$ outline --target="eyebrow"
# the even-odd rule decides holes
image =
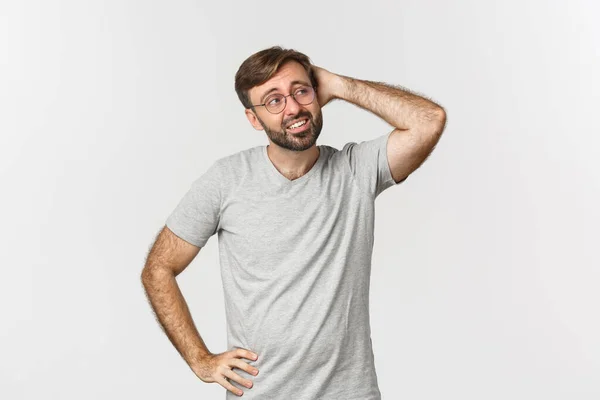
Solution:
[[[271,88],[261,96],[260,101],[262,103],[267,95],[274,91],[276,91],[279,89],[277,88]],[[290,86],[293,86],[297,84],[301,84],[304,85],[309,86],[311,85],[302,80],[296,80],[292,81]]]

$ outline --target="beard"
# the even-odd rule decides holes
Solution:
[[[308,111],[299,113],[297,116],[289,119],[289,121],[306,117],[308,120],[307,124],[310,125],[306,130],[296,134],[288,132],[284,124],[281,128],[281,131],[272,130],[257,116],[258,120],[262,126],[271,142],[282,148],[293,151],[303,151],[312,147],[316,142],[321,132],[323,123],[322,114],[321,110],[319,110],[315,117]]]

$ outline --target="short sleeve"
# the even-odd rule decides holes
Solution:
[[[396,183],[391,174],[389,167],[387,155],[387,142],[391,132],[369,140],[358,143],[354,142],[347,143],[343,148],[342,151],[347,158],[351,171],[359,187],[374,199],[387,188],[402,183],[405,179]]]
[[[204,247],[211,236],[217,233],[220,221],[221,208],[221,165],[216,161],[211,167],[192,183],[189,189],[181,199],[178,204],[168,217],[166,221],[166,226],[180,238],[198,247]]]

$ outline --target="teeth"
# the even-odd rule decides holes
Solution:
[[[305,124],[306,122],[306,120],[299,122],[294,124],[289,127],[293,129],[294,129],[299,127]]]

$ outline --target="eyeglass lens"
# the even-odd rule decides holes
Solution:
[[[277,113],[282,111],[285,108],[287,97],[281,94],[277,94],[268,98],[265,102],[265,106],[267,110],[273,113]],[[301,105],[307,105],[311,103],[314,99],[314,90],[312,87],[304,86],[296,90],[293,94],[294,99]]]

